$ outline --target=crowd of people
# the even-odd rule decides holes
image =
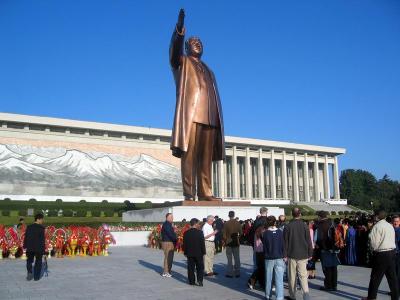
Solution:
[[[300,286],[304,299],[310,299],[308,281],[316,278],[316,263],[320,261],[324,277],[324,285],[319,289],[329,292],[337,290],[338,276],[338,265],[342,264],[372,268],[366,300],[376,299],[379,286],[385,274],[389,285],[391,299],[398,299],[400,288],[400,219],[397,215],[389,216],[382,210],[377,211],[375,215],[359,214],[355,216],[331,219],[327,211],[319,211],[317,220],[303,221],[300,208],[294,208],[289,223],[283,215],[276,219],[273,215],[269,216],[267,208],[262,207],[258,216],[253,220],[239,221],[234,212],[230,210],[227,222],[216,216],[209,215],[201,221],[195,218],[189,221],[191,228],[184,233],[183,241],[184,253],[187,258],[188,284],[202,286],[204,276],[218,276],[213,267],[214,255],[225,249],[227,260],[225,275],[228,278],[241,277],[240,246],[245,243],[253,248],[254,271],[248,280],[248,287],[252,289],[256,288],[264,290],[266,299],[270,299],[274,292],[276,299],[296,299],[296,293]],[[171,277],[171,270],[174,252],[174,244],[177,238],[173,229],[173,214],[167,214],[162,230],[162,247],[164,251],[164,277]],[[284,281],[287,281],[288,296],[284,297]]]

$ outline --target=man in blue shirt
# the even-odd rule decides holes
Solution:
[[[173,227],[173,217],[172,213],[166,213],[166,221],[163,223],[161,231],[162,244],[162,248],[164,253],[164,270],[162,276],[167,278],[172,277],[171,272],[173,259],[174,255],[175,245],[177,241],[176,234]]]

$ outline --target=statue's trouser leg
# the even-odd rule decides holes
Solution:
[[[187,152],[184,153],[181,159],[181,173],[183,189],[183,195],[187,198],[195,198],[196,192],[196,166],[195,161],[197,161],[197,144],[196,139],[198,131],[197,128],[199,124],[193,123],[191,128],[188,147]]]
[[[202,127],[199,134],[197,164],[197,191],[198,197],[208,197],[213,195],[212,188],[212,161],[214,146],[215,135],[216,129],[210,126],[200,124],[197,126]]]

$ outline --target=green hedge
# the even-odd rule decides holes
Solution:
[[[72,217],[73,215],[73,211],[69,209],[65,210],[63,210],[63,216],[66,217]]]
[[[99,210],[95,210],[91,211],[91,216],[94,217],[100,217],[101,215],[101,211]]]
[[[76,213],[76,217],[87,217],[87,211],[85,210],[78,210]]]
[[[2,216],[10,216],[10,210],[7,209],[3,209],[1,213],[2,213]]]
[[[58,215],[58,210],[54,209],[50,210],[49,210],[47,215],[50,217],[57,217]]]
[[[105,218],[106,217],[113,217],[114,215],[114,211],[110,210],[106,210],[108,211],[104,211]]]

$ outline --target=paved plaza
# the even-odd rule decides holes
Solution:
[[[211,299],[264,299],[262,291],[247,290],[246,282],[252,269],[251,256],[251,251],[249,247],[241,247],[242,275],[239,279],[229,279],[224,277],[226,258],[225,253],[217,255],[216,259],[215,270],[220,273],[217,277],[205,280],[204,287],[193,287],[186,284],[186,268],[185,257],[179,253],[175,255],[172,278],[163,278],[158,274],[162,272],[162,251],[139,247],[116,247],[111,249],[110,257],[67,258],[59,259],[53,258],[49,260],[49,275],[38,282],[25,280],[25,261],[7,259],[0,261],[0,299],[115,299]],[[312,299],[357,299],[366,295],[370,269],[354,267],[340,266],[338,292],[332,293],[327,293],[319,291],[322,281],[320,265],[318,264],[318,275],[317,279],[310,281],[310,293]],[[385,278],[380,287],[379,299],[390,299],[385,293],[389,289]],[[297,299],[301,299],[300,293]]]

